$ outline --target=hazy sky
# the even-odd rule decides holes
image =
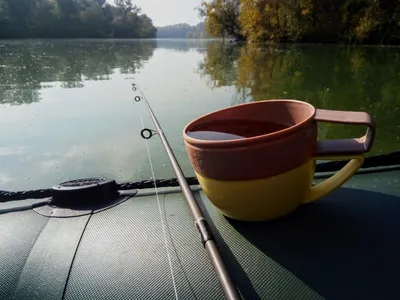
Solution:
[[[148,15],[152,19],[155,26],[161,26],[170,25],[178,23],[187,23],[191,25],[195,25],[201,21],[198,17],[198,13],[194,9],[201,4],[201,0],[132,0],[132,3],[137,6],[142,8],[142,12]],[[115,0],[107,0],[108,2],[113,4]]]

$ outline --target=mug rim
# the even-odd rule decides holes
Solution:
[[[293,132],[302,127],[312,119],[313,119],[316,113],[316,108],[311,104],[307,102],[293,99],[272,99],[268,100],[264,100],[251,102],[228,107],[214,111],[203,115],[193,120],[186,125],[183,130],[184,140],[186,142],[193,146],[197,145],[206,146],[242,146],[251,144],[267,140],[279,138],[287,135]],[[233,109],[239,107],[250,105],[256,105],[262,103],[270,103],[268,102],[295,103],[301,104],[310,107],[312,112],[309,117],[294,125],[284,129],[274,132],[247,138],[243,139],[233,140],[204,140],[193,138],[187,135],[190,127],[195,123],[206,119],[211,116],[221,112]]]

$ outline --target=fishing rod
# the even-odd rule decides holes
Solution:
[[[176,159],[176,158],[150,105],[140,88],[136,84],[132,84],[132,90],[134,91],[138,90],[142,96],[136,96],[134,101],[138,102],[143,99],[156,129],[157,130],[143,129],[141,132],[141,136],[145,139],[149,139],[154,135],[159,135],[177,178],[179,184],[181,188],[192,215],[195,220],[195,224],[200,234],[203,245],[207,252],[225,295],[226,299],[232,300],[241,299],[241,298],[221,256],[216,245],[215,239],[209,226],[207,221],[203,215],[201,210],[191,190],[180,166]]]

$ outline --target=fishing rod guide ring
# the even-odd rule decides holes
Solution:
[[[141,135],[143,139],[149,139],[153,136],[158,134],[158,132],[157,131],[146,128],[141,131]],[[144,134],[147,133],[147,135]]]

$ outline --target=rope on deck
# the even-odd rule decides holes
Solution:
[[[21,200],[30,199],[38,199],[47,198],[52,196],[52,189],[40,189],[38,190],[16,191],[15,192],[5,191],[0,191],[0,202],[5,202]],[[154,188],[155,183],[158,188],[169,187],[174,187],[179,186],[178,180],[174,178],[169,179],[160,179],[156,180],[154,185],[154,180],[146,180],[134,182],[119,183],[117,186],[118,190],[128,190],[141,189]],[[187,180],[189,185],[197,185],[198,181],[196,177],[188,177]]]
[[[52,189],[38,189],[40,190],[17,191],[13,192],[7,191],[0,191],[0,203],[3,202],[31,199],[40,199],[52,197]],[[157,187],[174,187],[179,186],[178,180],[175,177],[170,179],[159,179],[155,180],[152,179],[134,182],[117,183],[118,190],[129,190],[154,188],[155,183]],[[362,174],[368,173],[368,168],[384,167],[396,165],[400,165],[400,150],[392,153],[370,157],[366,158],[362,167],[363,171]],[[317,164],[316,169],[316,173],[334,172],[342,168],[347,162],[343,161],[332,161],[334,162],[329,162]],[[199,185],[198,181],[196,177],[187,177],[188,185]]]

